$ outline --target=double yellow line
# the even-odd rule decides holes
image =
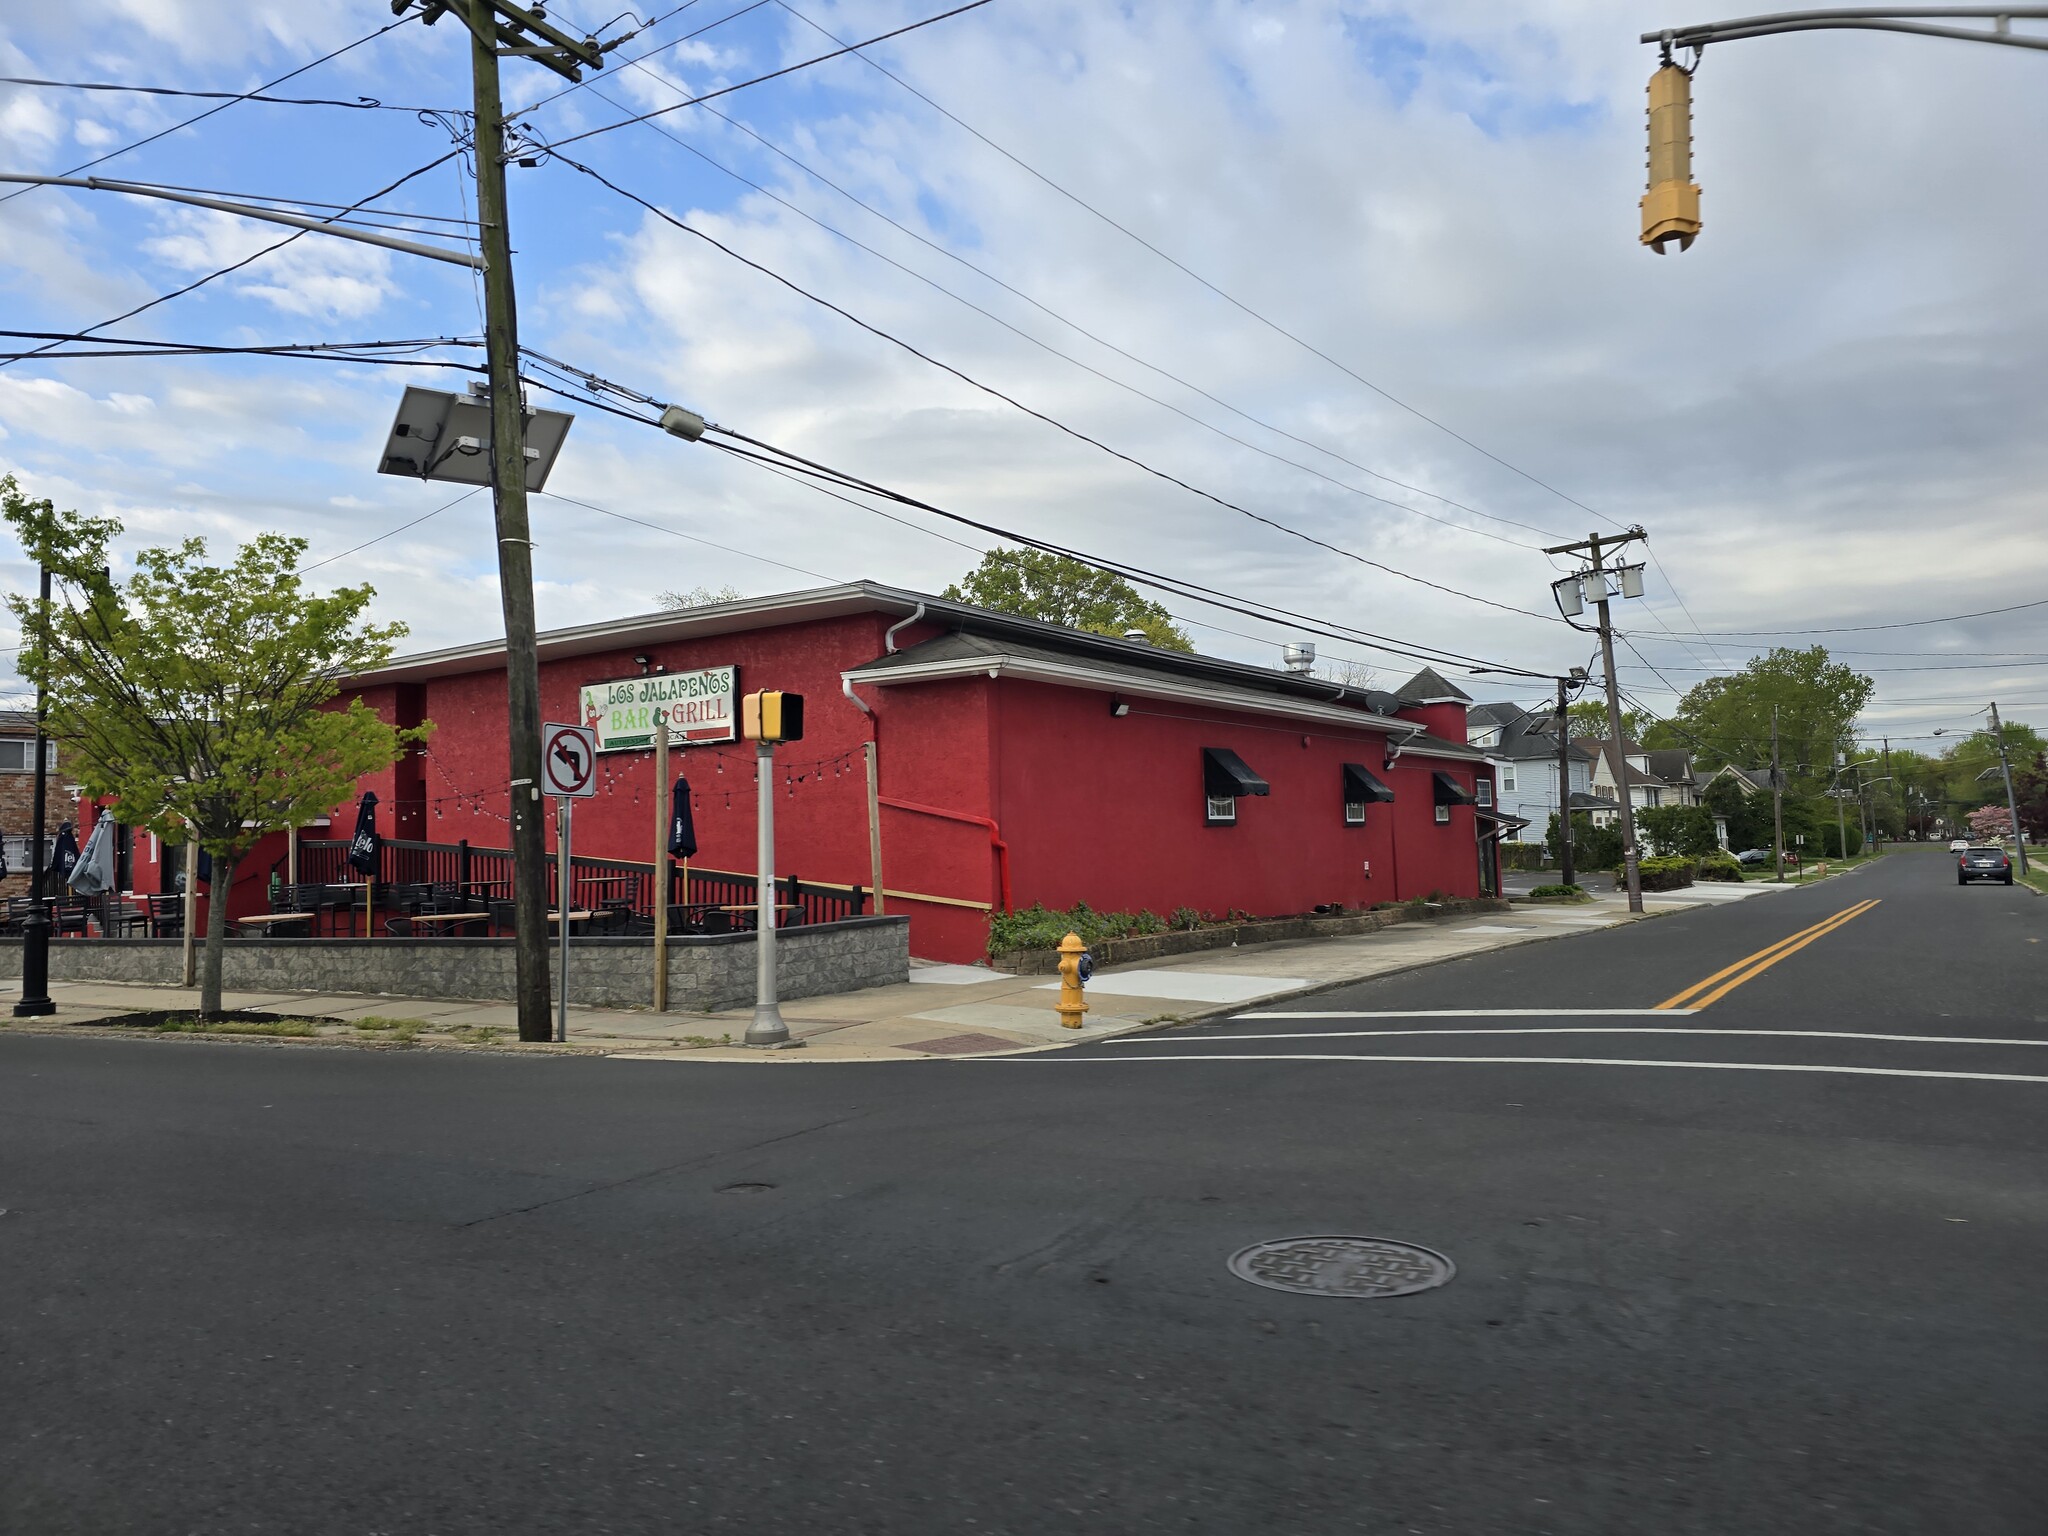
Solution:
[[[1846,925],[1879,904],[1873,899],[1859,903],[1744,958],[1656,1005],[1657,1010],[1684,1009],[1695,1011],[1705,1008],[1797,951]]]

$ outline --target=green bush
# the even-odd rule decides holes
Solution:
[[[1700,859],[1695,879],[1706,881],[1739,882],[1743,879],[1742,867],[1731,855],[1720,853]]]
[[[1576,884],[1560,884],[1554,883],[1535,887],[1528,894],[1533,897],[1571,897],[1582,896],[1586,893]]]
[[[1068,931],[1075,932],[1086,945],[1113,939],[1162,933],[1169,927],[1168,920],[1146,909],[1133,912],[1097,912],[1082,901],[1066,912],[1048,910],[1040,904],[1012,913],[991,913],[988,946],[990,954],[1016,949],[1056,949]],[[1184,907],[1176,912],[1173,926],[1180,926],[1183,914],[1192,914],[1198,927],[1199,915]]]
[[[1639,834],[1648,849],[1661,856],[1703,857],[1712,855],[1719,847],[1713,811],[1704,805],[1647,807],[1636,812],[1635,819]]]
[[[1539,871],[1552,867],[1553,861],[1545,845],[1536,843],[1502,842],[1499,846],[1501,866],[1505,869],[1529,872]]]
[[[1685,857],[1669,856],[1640,860],[1638,865],[1641,888],[1646,891],[1669,891],[1690,886],[1694,880],[1694,860]]]

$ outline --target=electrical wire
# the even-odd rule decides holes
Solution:
[[[1695,637],[1714,639],[1788,637],[1844,633],[1858,633],[1935,625],[1998,615],[2048,606],[2048,598],[1995,608],[1931,618],[1874,624],[1779,630],[1694,632]]]
[[[703,109],[748,136],[882,222],[999,287],[1069,329],[1130,362],[1188,390],[1246,422],[1344,464],[1372,478],[1476,517],[1553,538],[1562,537],[1550,530],[1485,511],[1377,471],[1325,445],[1299,435],[1244,410],[1184,378],[1109,341],[971,261],[911,229],[735,119],[708,105]],[[710,166],[818,227],[998,324],[1030,344],[1224,438],[1350,492],[1457,530],[1527,548],[1538,547],[1477,529],[1377,495],[1250,442],[1052,346],[978,304],[825,221],[696,147],[663,125],[646,120],[646,126]],[[624,62],[679,95],[681,88],[635,59]],[[624,114],[632,110],[586,81],[581,85]]]
[[[91,332],[100,330],[182,296],[245,267],[312,232],[306,229],[296,229],[290,234],[242,259],[207,274],[170,292],[158,296],[121,314],[87,327],[66,339],[84,340]],[[343,212],[351,212],[386,195],[465,151],[459,146],[427,164],[407,173],[388,185],[348,206]],[[0,367],[10,366],[12,362],[42,354],[60,343],[52,342],[48,346],[0,362]]]
[[[358,97],[353,100],[275,97],[257,92],[240,93],[93,82],[57,81],[37,78],[0,76],[0,84],[97,92],[135,93],[171,97],[224,100],[230,103],[242,101],[276,104],[331,107],[360,110],[380,110],[416,114],[422,111],[443,110],[391,105],[370,97]]]
[[[477,494],[484,487],[477,486],[464,491],[461,495],[437,508],[348,549],[299,568],[298,574],[303,575],[341,560],[417,526]]]
[[[746,256],[623,187],[592,168],[551,148],[555,157],[681,231],[691,235],[812,302],[836,314],[861,329],[1020,412],[1160,480],[1284,534],[1387,574],[1476,604],[1549,623],[1561,623],[1562,619],[1475,594],[1384,564],[1249,509],[1135,457],[1034,408],[940,360]]]
[[[1407,402],[1228,291],[1055,180],[962,119],[874,59],[858,51],[867,44],[847,45],[835,34],[785,0],[775,0],[779,7],[874,69],[1039,182],[1183,273],[1204,289],[1274,333],[1295,344],[1391,404],[1535,486],[1590,515],[1621,528],[1619,520],[1597,510]],[[1689,623],[1699,626],[1654,549],[1648,555]]]
[[[240,101],[272,88],[335,59],[404,25],[412,18],[408,15],[298,67],[245,93],[164,129],[75,166],[60,174],[71,176],[147,145],[228,109]],[[36,184],[30,184],[0,197],[1,204],[36,189]]]
[[[968,0],[965,4],[882,34],[858,44],[842,46],[832,51],[664,108],[621,123],[601,126],[561,141],[565,145],[671,112],[736,92],[897,37],[981,7],[992,0]]]
[[[748,4],[697,29],[623,62],[630,66],[675,48],[765,5],[772,0],[752,0]],[[510,123],[577,91],[588,88],[589,80],[578,80],[507,116],[506,121]],[[686,4],[669,13],[671,16],[690,6]],[[694,5],[698,0],[689,0]]]

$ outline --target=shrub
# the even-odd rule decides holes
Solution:
[[[1743,878],[1741,865],[1730,855],[1723,853],[1702,858],[1699,862],[1695,879],[1707,881],[1740,882]]]
[[[1165,931],[1168,921],[1146,909],[1134,912],[1097,912],[1082,901],[1065,912],[1048,910],[1039,903],[1017,912],[990,914],[989,953],[1017,949],[1056,949],[1068,931],[1074,932],[1086,945],[1136,935],[1156,934]]]
[[[1192,931],[1200,928],[1204,922],[1203,915],[1196,909],[1184,905],[1175,909],[1169,920],[1169,925],[1173,930]]]
[[[1690,858],[1671,856],[1639,860],[1639,873],[1641,888],[1646,891],[1663,891],[1679,889],[1692,885],[1694,878],[1694,861]]]
[[[1577,897],[1586,894],[1578,884],[1558,884],[1554,883],[1539,886],[1532,889],[1528,894],[1533,897]]]

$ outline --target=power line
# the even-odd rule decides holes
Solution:
[[[842,39],[785,0],[775,0],[782,9],[846,51],[852,51],[873,68],[1038,181],[1184,274],[1195,283],[1268,329],[1300,347],[1385,400],[1530,483],[1589,514],[1621,527],[1619,520],[1597,510],[1464,435],[1391,392],[1234,295],[1055,180],[962,119],[880,63],[858,51],[867,44],[845,45]],[[1698,625],[1653,547],[1648,554],[1690,624]]]
[[[2048,606],[2048,598],[1990,609],[1923,619],[1874,624],[1801,629],[1748,631],[1692,632],[1694,637],[1712,639],[1791,637],[1843,633],[1857,633],[1929,626],[2003,614]]]
[[[477,486],[465,491],[454,499],[424,514],[348,549],[298,569],[302,575],[336,562],[419,525],[469,499],[485,487]]]
[[[620,123],[601,126],[561,141],[565,145],[671,112],[739,91],[894,38],[991,3],[991,0],[969,0],[966,4],[879,35],[860,44],[846,45],[832,51],[703,95]]]
[[[767,4],[771,0],[752,0],[748,4],[697,29],[623,62],[629,65],[637,65],[642,61],[677,47]],[[579,80],[537,100],[518,112],[508,115],[506,122],[514,121],[579,90],[588,88],[590,81]],[[678,7],[667,15],[672,16],[698,1],[689,0],[689,4]]]
[[[738,182],[767,197],[823,230],[942,294],[1006,330],[1031,345],[1115,387],[1126,391],[1230,442],[1313,476],[1336,488],[1399,511],[1418,516],[1453,530],[1526,549],[1539,549],[1539,546],[1472,527],[1372,493],[1230,432],[1170,402],[1139,388],[1055,347],[962,295],[813,215],[778,194],[725,165],[669,131],[662,124],[646,123],[647,127]],[[1318,446],[1237,411],[1240,416],[1311,448]],[[591,86],[593,93],[622,112],[631,111],[602,91]],[[1496,521],[1512,523],[1509,519],[1493,518],[1492,514],[1474,513]],[[1195,386],[1186,385],[1209,399],[1216,399]]]
[[[0,84],[100,92],[136,93],[170,97],[223,100],[229,102],[248,101],[262,103],[330,107],[359,110],[379,110],[415,114],[420,112],[446,110],[393,105],[363,95],[351,100],[320,98],[295,98],[271,96],[257,92],[240,93],[93,82],[60,81],[34,78],[0,76]]]
[[[164,129],[75,166],[61,174],[71,176],[147,145],[226,110],[241,100],[270,89],[332,60],[405,24],[411,18],[407,15],[259,86],[252,91],[236,97]],[[31,184],[0,197],[0,204],[33,190],[36,184]]]
[[[300,229],[242,259],[207,274],[170,292],[158,296],[121,314],[87,327],[65,339],[85,340],[91,332],[100,330],[182,296],[221,277],[229,275],[290,244],[312,231]],[[463,153],[459,147],[408,173],[381,189],[348,206],[343,212],[351,212],[388,194],[406,183]],[[44,347],[0,361],[0,367],[10,366],[12,362],[44,353],[61,343],[53,342]],[[323,220],[331,224],[336,219]]]
[[[1562,619],[1467,592],[1376,561],[1251,510],[1156,467],[1040,411],[942,361],[744,255],[616,183],[587,165],[558,153],[555,157],[679,230],[705,242],[743,264],[862,329],[1018,411],[1154,477],[1247,518],[1339,556],[1399,578],[1474,603],[1548,623],[1563,623]]]
[[[741,122],[707,105],[709,112],[900,233],[973,272],[1076,333],[1132,363],[1178,385],[1251,424],[1335,460],[1373,478],[1479,518],[1555,538],[1554,531],[1491,513],[1377,471],[1323,444],[1301,436],[1238,407],[1198,385],[1110,341],[1050,307],[976,263],[919,234]],[[1318,477],[1341,489],[1458,530],[1527,548],[1521,541],[1506,539],[1368,492],[1242,438],[1057,349],[960,294],[825,221],[718,160],[661,125],[648,121],[645,125],[710,166],[820,228],[980,314],[1033,345],[1232,442]],[[636,59],[624,61],[680,95],[683,90]],[[581,85],[624,114],[632,110],[586,81]]]

